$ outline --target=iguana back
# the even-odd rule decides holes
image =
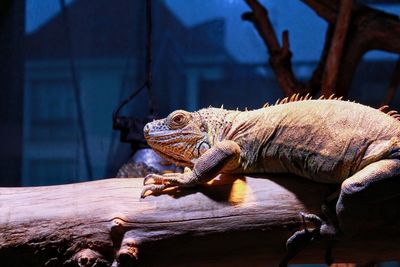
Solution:
[[[242,150],[242,159],[247,173],[266,173],[285,172],[294,173],[320,182],[331,183],[339,183],[369,163],[385,157],[392,157],[397,150],[399,145],[397,141],[400,136],[400,121],[376,109],[352,102],[336,100],[307,100],[280,104],[257,110],[239,113],[233,123],[236,127],[245,130],[239,130],[232,136],[232,140],[238,143]]]

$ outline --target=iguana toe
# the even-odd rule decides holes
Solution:
[[[168,185],[175,186],[187,187],[194,186],[196,183],[190,180],[189,176],[191,175],[187,173],[167,173],[162,175],[156,174],[151,174],[147,175],[144,179],[144,185],[153,184],[164,184]]]
[[[148,192],[150,192],[150,194],[156,193],[161,193],[164,189],[168,187],[168,185],[162,184],[152,184],[150,185],[145,185],[141,193],[141,198],[144,198],[149,195]]]
[[[188,182],[185,175],[189,175],[186,173],[167,173],[162,175],[158,174],[150,174],[145,177],[143,182],[144,186],[144,188],[141,194],[141,197],[143,198],[148,194],[146,193],[150,191],[153,193],[161,193],[165,188],[178,186],[185,187],[191,186],[195,185],[189,182],[191,181]]]
[[[304,227],[306,221],[309,221],[315,224],[319,227],[323,224],[324,224],[324,221],[318,216],[314,214],[309,214],[301,212],[300,211],[301,218],[302,216]]]

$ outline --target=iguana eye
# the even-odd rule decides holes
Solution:
[[[169,116],[168,121],[168,126],[172,129],[176,129],[181,128],[186,125],[189,120],[189,117],[187,113],[183,111],[176,111]]]
[[[173,122],[176,124],[181,124],[183,122],[184,118],[185,117],[181,114],[177,114],[177,115],[173,117]]]

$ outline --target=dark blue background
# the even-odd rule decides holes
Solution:
[[[0,177],[5,185],[38,185],[68,183],[115,176],[117,170],[131,155],[130,145],[119,142],[119,133],[112,130],[111,114],[121,100],[142,83],[145,73],[145,1],[121,0],[67,0],[68,26],[62,15],[60,2],[55,0],[17,0],[20,4],[11,9],[13,25],[7,38],[0,39],[2,45],[10,41],[9,36],[13,36],[15,42],[8,45],[9,53],[3,49],[4,56],[13,62],[22,61],[20,65],[0,77],[2,84],[18,83],[20,92],[10,87],[2,92],[3,103],[12,105],[15,112],[8,108],[1,114],[0,126],[14,131],[4,130],[2,136],[4,148]],[[283,95],[267,62],[268,52],[252,24],[241,20],[241,15],[249,9],[243,0],[153,0],[153,62],[154,100],[159,116],[164,116],[176,109],[194,110],[199,108],[224,104],[225,108],[259,108],[266,102],[274,102]],[[260,1],[268,8],[271,20],[278,35],[285,29],[289,29],[294,71],[299,80],[308,80],[320,56],[327,24],[301,1],[266,1]],[[380,52],[369,52],[358,69],[348,98],[377,107],[383,100],[397,55]],[[83,108],[83,116],[92,169],[92,177],[88,177],[84,162],[82,141],[80,137],[70,64],[71,57],[75,63],[77,81]],[[148,95],[144,90],[121,113],[141,119],[148,115]],[[400,4],[395,1],[368,1],[368,4],[394,14],[400,15]],[[396,95],[395,108],[400,99]],[[68,43],[73,50],[70,55]]]

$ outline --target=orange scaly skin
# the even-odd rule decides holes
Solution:
[[[188,167],[183,174],[150,175],[145,178],[145,186],[142,197],[149,192],[158,193],[171,186],[188,187],[207,182],[220,173],[238,174],[267,173],[290,173],[322,183],[341,184],[341,189],[336,206],[336,214],[340,230],[344,229],[346,207],[363,200],[360,192],[368,191],[370,200],[378,203],[381,199],[400,195],[400,179],[395,180],[396,187],[386,188],[381,186],[382,179],[390,179],[400,174],[400,124],[397,113],[392,112],[386,113],[361,104],[333,99],[325,99],[313,100],[294,96],[289,101],[286,99],[275,105],[251,111],[236,111],[214,108],[203,109],[193,113],[180,110],[172,112],[167,118],[149,123],[144,127],[144,133],[149,145],[163,157],[179,165]],[[321,220],[320,234],[330,234],[331,228]],[[314,216],[305,215],[306,219],[316,221]],[[283,261],[284,266],[292,256],[294,252]],[[297,235],[288,241],[295,242]]]

